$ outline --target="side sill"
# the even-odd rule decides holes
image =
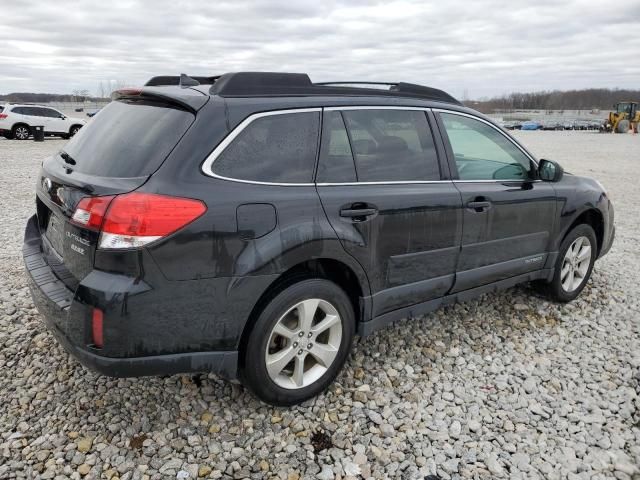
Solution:
[[[376,317],[367,322],[361,322],[358,326],[358,334],[363,337],[397,320],[416,317],[433,311],[437,309],[441,306],[454,304],[470,300],[484,294],[512,287],[518,284],[541,279],[549,281],[553,278],[554,269],[543,269],[513,277],[470,289],[454,293],[440,298],[401,308]]]

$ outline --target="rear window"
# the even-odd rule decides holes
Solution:
[[[104,108],[65,145],[64,150],[75,162],[74,171],[98,176],[122,178],[151,175],[162,163],[192,123],[195,117],[189,112],[161,104],[145,100],[125,101],[120,100],[112,102]]]

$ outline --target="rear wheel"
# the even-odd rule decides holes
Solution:
[[[553,280],[545,286],[546,293],[553,299],[560,302],[568,302],[576,298],[581,292],[590,278],[597,253],[597,243],[595,233],[591,226],[584,224],[575,227],[563,240],[555,267]]]
[[[21,140],[26,140],[29,138],[30,134],[30,128],[26,125],[21,124],[13,127],[12,131],[12,135],[14,139]]]
[[[273,405],[293,405],[319,394],[329,386],[341,369],[350,350],[354,332],[355,319],[352,305],[345,292],[332,282],[321,279],[312,279],[299,282],[287,288],[272,299],[261,313],[251,331],[245,348],[244,365],[241,376],[246,386],[262,400]]]

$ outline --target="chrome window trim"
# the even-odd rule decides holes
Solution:
[[[271,186],[348,186],[371,185],[411,185],[449,183],[493,183],[516,182],[538,182],[542,180],[500,179],[468,180],[454,179],[446,180],[412,181],[349,182],[308,182],[302,183],[280,182],[266,182],[254,180],[247,180],[219,175],[213,172],[213,164],[217,158],[238,135],[254,121],[261,118],[275,115],[329,111],[370,110],[392,110],[429,111],[452,114],[471,118],[488,125],[505,137],[521,151],[537,168],[538,162],[513,139],[490,122],[471,114],[441,108],[437,108],[387,105],[364,105],[358,106],[350,105],[348,106],[316,107],[267,111],[251,114],[236,126],[218,145],[208,156],[202,164],[201,171],[207,176],[223,180],[240,183]]]
[[[328,182],[316,183],[317,186],[349,186],[372,185],[394,185],[398,184],[400,185],[423,184],[431,184],[450,183],[454,182],[451,180],[434,180],[430,181],[386,181],[364,182]]]
[[[427,107],[397,106],[391,105],[378,106],[372,105],[355,106],[351,105],[349,106],[339,106],[325,107],[324,110],[327,111],[337,111],[360,110],[398,110],[421,111],[427,111],[431,109]]]
[[[534,164],[537,169],[539,163],[521,146],[517,142],[498,127],[490,122],[479,117],[474,115],[463,112],[459,112],[454,110],[450,110],[441,108],[433,108],[432,111],[434,112],[452,114],[467,117],[481,122],[491,127],[499,133],[513,144]],[[468,180],[472,182],[478,180]]]
[[[213,164],[217,158],[241,132],[249,126],[254,121],[260,118],[277,115],[301,113],[322,112],[322,107],[277,110],[255,113],[250,115],[237,125],[216,147],[203,162],[201,170],[205,175],[219,179],[241,183],[261,185],[282,186],[315,186],[314,182],[295,183],[289,182],[266,182],[254,180],[247,180],[219,175],[213,172]]]

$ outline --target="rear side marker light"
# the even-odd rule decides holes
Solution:
[[[72,222],[80,226],[101,232],[98,248],[105,249],[125,249],[141,247],[171,234],[192,222],[206,212],[206,206],[201,200],[137,192],[122,195],[84,198],[80,201],[72,217]]]
[[[103,329],[103,311],[97,308],[93,308],[92,315],[92,336],[93,346],[97,348],[103,348],[104,344]]]

